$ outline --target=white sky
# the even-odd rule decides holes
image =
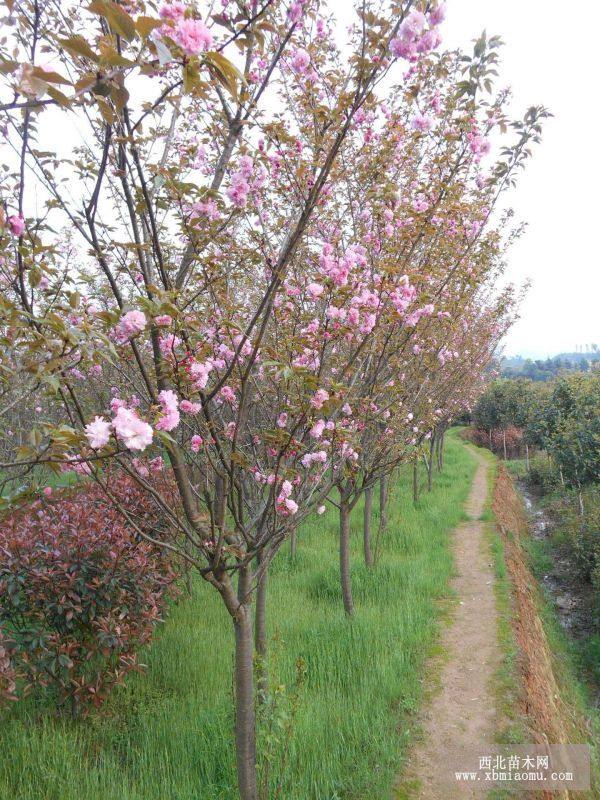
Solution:
[[[564,11],[564,5],[557,0],[447,0],[447,16],[442,28],[443,47],[472,50],[472,42],[485,28],[489,35],[500,35],[504,42],[498,87],[511,86],[513,91],[512,117],[521,116],[530,105],[544,104],[556,117],[546,122],[542,144],[537,147],[517,185],[505,202],[515,210],[517,220],[529,223],[525,233],[508,254],[508,279],[520,285],[530,278],[532,286],[522,308],[521,317],[506,339],[506,353],[543,357],[575,349],[576,345],[600,343],[600,256],[597,241],[600,230],[600,204],[597,197],[600,184],[600,106],[598,96],[597,34],[600,27],[600,1],[583,0],[577,4],[576,25]],[[349,0],[330,0],[340,18],[348,20],[353,3]]]
[[[597,32],[600,26],[600,3],[596,0],[584,0],[577,4],[577,26],[572,28],[559,0],[449,0],[443,32],[447,47],[464,46],[485,28],[489,34],[499,34],[506,44],[502,50],[501,85],[511,85],[514,96],[514,112],[533,104],[544,104],[556,117],[546,123],[543,140],[511,195],[510,203],[519,217],[529,224],[523,237],[508,254],[510,280],[532,279],[532,287],[522,309],[522,316],[506,341],[506,354],[544,356],[573,350],[575,346],[600,341],[600,257],[597,243],[600,226],[600,207],[597,188],[600,184],[600,107],[598,100]]]

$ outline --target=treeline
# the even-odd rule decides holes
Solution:
[[[584,355],[570,354],[544,359],[513,359],[503,362],[501,373],[504,378],[524,378],[534,381],[549,381],[565,372],[588,372],[597,368],[600,361],[600,353],[592,352]]]
[[[477,402],[472,415],[472,437],[477,443],[490,448],[506,457],[525,457],[528,481],[551,501],[551,512],[576,564],[581,579],[589,583],[600,607],[600,372],[586,373],[579,372],[542,383],[521,379],[500,379],[491,384]]]

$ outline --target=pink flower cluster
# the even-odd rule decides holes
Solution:
[[[433,118],[427,115],[422,114],[418,114],[411,120],[411,127],[415,130],[423,133],[428,132],[433,128],[434,122]]]
[[[202,20],[182,17],[181,16],[177,19],[174,31],[169,30],[168,33],[187,55],[192,56],[197,55],[201,52],[209,50],[213,44],[213,37],[211,31]],[[170,12],[173,12],[173,5],[170,5]],[[182,4],[175,4],[179,7]]]
[[[282,484],[280,492],[276,500],[276,509],[279,514],[283,516],[290,516],[296,514],[298,510],[298,505],[290,496],[292,492],[292,484],[286,479]]]
[[[24,218],[20,215],[12,215],[7,218],[7,222],[10,230],[13,235],[17,237],[22,236],[25,230],[25,223]]]
[[[122,405],[115,405],[116,413],[112,422],[112,427],[118,439],[122,441],[129,450],[143,450],[152,443],[153,433],[151,426],[139,418],[135,412]],[[93,421],[85,426],[85,434],[91,447],[99,450],[109,442],[111,430],[111,423],[100,416],[96,416]]]
[[[113,336],[117,344],[123,344],[130,340],[140,333],[145,329],[147,322],[146,318],[143,312],[137,310],[133,310],[124,314],[115,327],[113,331]]]
[[[253,160],[249,156],[243,155],[240,160],[238,169],[231,175],[231,184],[226,192],[227,196],[236,207],[241,208],[245,207],[248,201],[248,197],[251,191],[262,188],[266,179],[266,170],[262,166],[257,169],[254,164]]]
[[[405,18],[399,27],[398,34],[390,43],[390,49],[394,57],[415,61],[419,54],[427,53],[436,48],[441,43],[441,37],[436,28],[445,18],[445,7],[441,5],[433,9],[428,16],[417,10],[411,11]],[[428,22],[430,27],[426,30]]]
[[[291,65],[293,71],[298,74],[302,74],[306,72],[310,64],[310,56],[308,52],[301,48],[297,48],[292,56]]]
[[[178,400],[176,394],[171,390],[164,390],[159,393],[158,398],[161,405],[161,410],[162,414],[156,425],[157,430],[171,431],[179,425],[180,419],[180,415],[178,407]]]
[[[327,461],[327,453],[323,450],[310,453],[306,453],[301,459],[301,464],[307,469],[311,467],[314,463],[318,463],[325,464]]]

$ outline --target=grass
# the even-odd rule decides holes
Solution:
[[[453,568],[448,534],[464,517],[463,509],[476,465],[472,457],[452,431],[448,438],[444,473],[436,475],[433,493],[424,491],[416,508],[412,504],[410,472],[401,473],[391,497],[389,529],[380,566],[371,571],[361,564],[361,506],[353,512],[353,573],[356,615],[351,622],[343,614],[337,569],[337,522],[333,510],[308,522],[300,533],[297,559],[293,563],[286,551],[279,554],[270,577],[268,605],[271,641],[271,680],[278,702],[262,713],[261,752],[273,760],[269,797],[284,800],[352,800],[388,797],[412,734],[413,717],[422,697],[425,660],[432,651]],[[2,721],[2,750],[7,754],[0,765],[0,796],[33,800],[232,800],[236,797],[232,729],[232,630],[223,605],[212,588],[198,581],[192,598],[178,604],[143,658],[149,669],[127,681],[98,713],[79,723],[55,718],[31,700],[6,712]],[[296,688],[297,672],[307,672]]]

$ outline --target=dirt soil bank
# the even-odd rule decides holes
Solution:
[[[585,741],[585,721],[581,719],[577,711],[563,701],[557,679],[552,655],[539,613],[539,587],[529,568],[522,544],[524,537],[529,537],[528,521],[523,501],[506,469],[500,463],[493,496],[493,509],[497,524],[503,540],[506,563],[512,586],[513,604],[513,625],[519,652],[519,666],[523,687],[521,698],[522,712],[529,728],[530,740],[539,743],[572,743]],[[587,793],[528,792],[526,796],[532,798],[554,798],[559,797],[596,798],[597,794]]]

